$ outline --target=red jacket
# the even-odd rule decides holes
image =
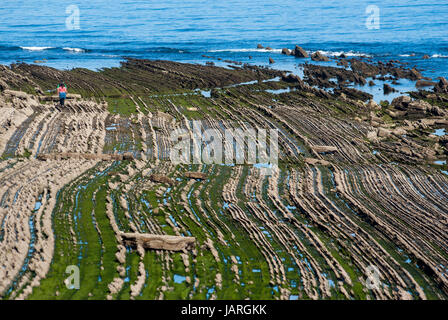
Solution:
[[[62,87],[58,87],[58,93],[63,93],[61,92],[67,93],[67,88],[65,87],[60,86]]]

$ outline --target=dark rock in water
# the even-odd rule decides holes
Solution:
[[[348,66],[348,61],[344,59],[342,59],[338,61],[337,64],[339,66],[343,66],[347,68]]]
[[[418,80],[415,85],[416,88],[426,87],[435,86],[436,84],[435,82],[424,80]]]
[[[302,81],[299,76],[293,74],[289,74],[287,75],[283,75],[281,80],[289,83],[298,83],[302,82]]]
[[[293,54],[292,53],[291,50],[287,49],[288,48],[283,48],[282,50],[282,54],[289,55]]]
[[[375,86],[375,82],[371,80],[369,82],[369,86]]]
[[[435,85],[434,90],[435,92],[444,93],[448,93],[448,81],[443,77],[439,77],[439,82]]]
[[[270,56],[269,61],[270,62],[268,63],[273,64],[275,63],[274,58],[273,60]]]
[[[308,58],[309,56],[307,52],[302,48],[300,46],[296,45],[295,50],[294,48],[293,54],[295,57],[302,58]]]
[[[211,61],[207,61],[206,64],[208,66],[214,66],[215,64],[215,63]]]
[[[311,55],[311,59],[314,61],[330,61],[328,57],[322,54],[318,51],[317,51]]]
[[[406,78],[412,80],[418,80],[422,78],[422,76],[420,72],[414,68],[415,69],[408,69],[401,67],[397,67],[390,63],[385,64],[380,61],[376,64],[367,63],[359,59],[350,59],[351,69],[355,72],[365,77],[371,77],[378,76],[378,79],[385,79],[385,74],[390,74],[393,79]]]
[[[425,55],[421,58],[426,59],[430,59],[429,55]]]
[[[341,58],[345,59],[347,56],[343,53],[342,52],[339,56],[339,58]]]
[[[264,47],[260,44],[258,44],[257,47],[257,49],[264,49]]]
[[[394,60],[389,60],[386,64],[386,66],[390,67],[394,67]]]
[[[384,84],[383,87],[384,94],[389,94],[397,91],[394,88],[387,84]]]
[[[337,88],[339,89],[334,89],[334,93],[339,96],[344,96],[356,101],[356,100],[367,101],[373,99],[373,95],[370,94],[362,91],[351,88]]]
[[[254,57],[250,56],[249,55],[249,59],[252,59]]]
[[[376,66],[362,61],[357,59],[350,59],[351,69],[355,72],[364,76],[365,77],[367,77],[379,74],[381,70],[380,69],[381,61],[378,62],[379,66]]]
[[[352,82],[357,84],[364,85],[367,83],[363,76],[350,70],[342,68],[315,65],[311,64],[304,64],[304,79],[308,84],[320,87],[333,87],[341,86],[345,86]],[[333,81],[329,80],[336,77],[338,84]]]
[[[412,80],[421,79],[422,77],[421,73],[414,68],[410,70],[410,75],[412,79]]]
[[[268,50],[272,50],[272,48],[268,46],[264,49]]]
[[[400,96],[398,97],[393,99],[391,103],[391,105],[397,109],[402,110],[406,110],[408,106],[412,101],[412,99],[408,96]]]
[[[367,82],[365,78],[359,75],[355,74],[354,77],[355,75],[355,82],[360,84],[364,86]]]

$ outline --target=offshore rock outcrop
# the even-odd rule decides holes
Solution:
[[[351,70],[345,70],[347,69],[325,66],[321,66],[309,64],[304,64],[304,74],[308,83],[312,85],[320,85],[324,87],[336,87],[339,85],[346,85],[350,83],[365,85],[366,81],[364,77],[358,73]],[[331,81],[334,77],[338,83]]]
[[[440,79],[439,77],[439,82],[435,85],[434,90],[435,92],[442,93],[448,93],[448,82],[445,78],[441,77]]]
[[[297,44],[292,53],[295,57],[302,58],[308,58],[309,56],[307,52],[301,47],[300,48]]]
[[[403,78],[414,80],[418,80],[423,78],[420,72],[414,68],[410,69],[406,68],[402,66],[398,66],[391,62],[384,63],[380,61],[375,64],[366,62],[355,58],[353,58],[348,60],[353,71],[364,77],[368,77],[385,76],[389,74],[396,79]]]
[[[318,51],[317,51],[311,55],[311,59],[314,61],[322,61],[327,62],[325,61],[330,61],[330,59],[329,58]]]

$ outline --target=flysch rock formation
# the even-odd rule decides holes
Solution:
[[[364,60],[338,57],[341,68],[304,65],[304,78],[269,69],[243,65],[230,69],[167,62],[129,59],[120,67],[97,72],[81,69],[62,71],[46,67],[20,64],[0,68],[0,274],[0,299],[294,299],[446,299],[448,295],[448,192],[448,169],[445,162],[448,148],[448,87],[445,79],[438,79],[435,85],[395,99],[390,103],[374,101],[371,95],[347,87],[351,82],[363,86],[367,77],[423,79],[418,70],[399,67],[392,63],[369,63]],[[226,140],[225,129],[278,128],[279,162],[268,175],[256,165],[247,164],[249,154],[245,154],[243,163],[202,163],[176,164],[170,161],[171,136],[174,131],[182,132],[181,138],[190,139],[194,133],[193,120],[198,120],[204,129],[215,129],[216,139],[231,147],[234,142]],[[68,83],[72,94],[65,108],[58,107],[54,97],[44,94],[55,87],[61,78]],[[80,266],[82,290],[72,290],[65,286],[67,266]],[[378,273],[378,286],[368,286],[373,266]],[[283,50],[286,55],[300,55],[301,50]],[[254,138],[256,133],[249,130],[248,136]]]

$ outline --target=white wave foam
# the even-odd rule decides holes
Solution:
[[[339,56],[342,54],[343,54],[348,57],[352,56],[353,57],[365,56],[366,57],[371,57],[371,55],[363,53],[356,52],[350,51],[346,52],[342,51],[330,51],[318,50],[321,54],[329,56]],[[313,51],[309,51],[309,53],[314,53]]]
[[[433,58],[448,58],[448,55],[436,54],[434,54],[430,57]]]
[[[247,49],[248,48],[244,48],[240,49],[222,49],[210,50],[207,52],[258,52],[277,53],[281,53],[283,49],[274,49],[270,50],[264,49],[251,48]],[[342,51],[331,51],[317,50],[321,53],[325,55],[332,56],[338,56],[342,54],[344,54],[347,56],[362,56],[371,57],[371,55],[363,53],[356,52],[350,51],[346,52]],[[306,51],[309,53],[313,53],[316,51]]]
[[[410,57],[413,55],[409,54],[401,54],[398,56],[403,57]]]
[[[53,47],[39,47],[35,46],[37,47],[20,47],[21,49],[29,51],[42,51],[50,49],[53,49]]]
[[[66,51],[76,52],[78,53],[85,52],[85,49],[77,48],[73,48],[67,47],[62,49]]]
[[[264,49],[251,48],[249,49],[222,49],[210,50],[207,52],[266,52],[281,53],[282,51],[282,49],[274,49],[270,50]]]

